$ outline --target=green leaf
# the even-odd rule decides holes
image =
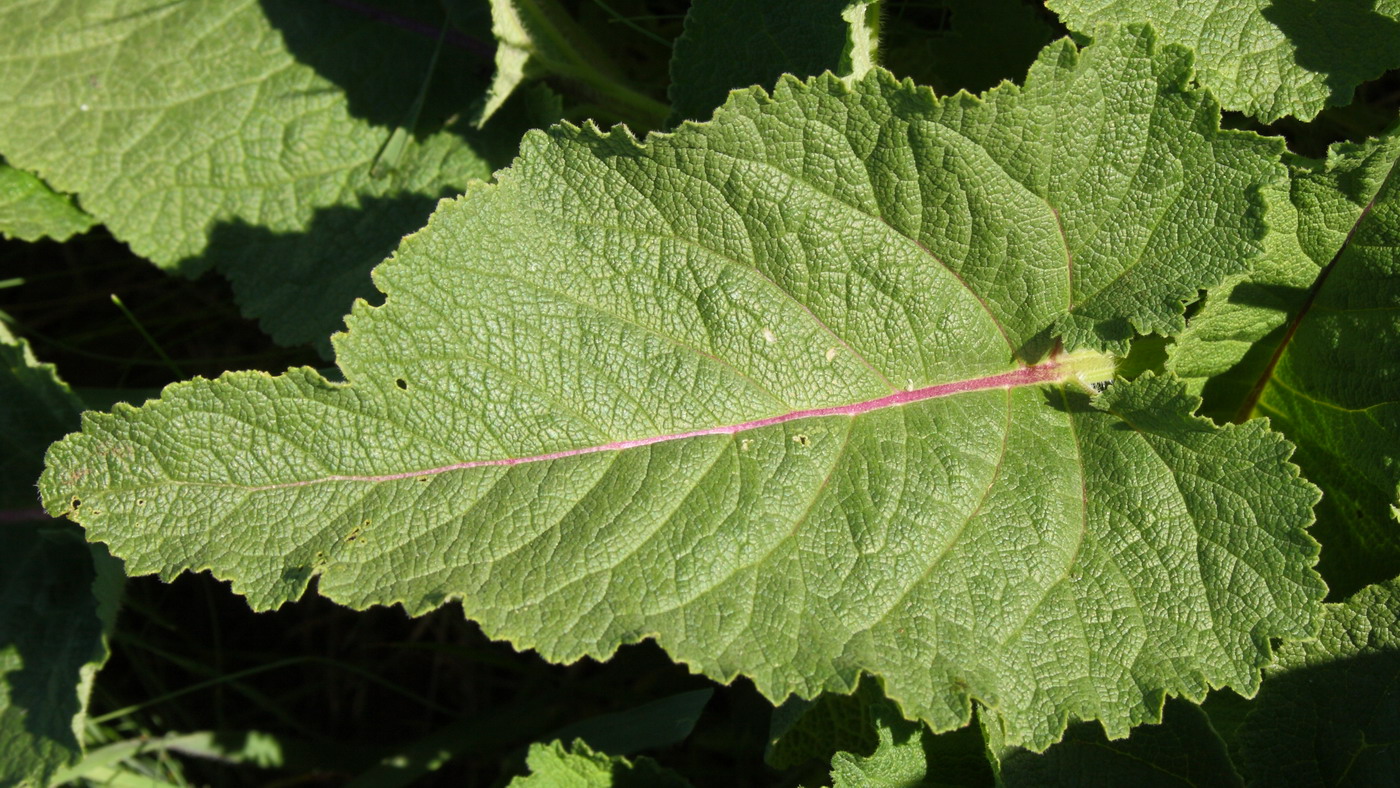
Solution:
[[[1051,786],[1116,785],[1150,788],[1160,787],[1231,788],[1243,785],[1227,753],[1225,745],[1200,707],[1175,698],[1165,705],[1161,724],[1137,726],[1126,740],[1108,740],[1098,726],[1087,723],[1070,726],[1063,741],[1041,754],[1020,750],[1003,756],[1001,762],[1003,784],[1008,788]]]
[[[645,750],[662,748],[679,743],[689,736],[713,693],[713,689],[707,688],[679,693],[651,701],[623,711],[600,715],[571,724],[551,734],[547,738],[569,741],[579,740],[600,751],[616,754],[626,755]]]
[[[90,228],[94,223],[93,219],[74,206],[70,198],[55,192],[33,175],[0,162],[0,237],[31,241],[47,238],[63,241]]]
[[[1400,579],[1365,588],[1344,603],[1325,605],[1320,636],[1315,641],[1285,644],[1278,652],[1277,664],[1268,670],[1267,678],[1239,732],[1239,744],[1250,786],[1368,786],[1393,784],[1400,771],[1400,603]]]
[[[61,191],[76,193],[87,210],[137,253],[162,267],[195,275],[215,266],[232,280],[241,308],[281,343],[327,342],[355,297],[374,295],[367,274],[406,234],[422,226],[437,200],[491,174],[490,153],[510,155],[445,123],[479,97],[482,85],[470,78],[478,62],[449,35],[438,58],[432,54],[445,16],[436,0],[395,3],[392,13],[375,14],[369,4],[304,3],[297,0],[224,0],[201,4],[145,0],[44,0],[5,6],[0,17],[0,150],[14,165],[34,172]],[[427,100],[415,116],[415,98],[425,88]]]
[[[598,96],[600,101],[636,127],[657,129],[666,118],[667,107],[630,87],[604,47],[592,40],[554,0],[490,0],[493,33],[496,39],[495,74],[485,102],[476,119],[477,126],[484,125],[527,80],[549,75],[578,83]]]
[[[884,0],[886,9],[881,31],[881,58],[884,65],[897,74],[930,86],[939,94],[950,94],[962,89],[978,94],[1004,80],[1020,82],[1039,51],[1053,38],[1054,28],[1046,20],[1041,6],[1028,0],[907,0],[903,3]]]
[[[35,483],[44,467],[43,456],[48,445],[78,427],[78,414],[83,408],[81,402],[59,378],[53,365],[38,363],[27,343],[13,336],[4,324],[0,322],[0,511],[17,512],[28,511],[33,519],[49,519],[40,508]],[[18,521],[21,516],[12,513],[9,519]]]
[[[1272,190],[1271,223],[1276,229],[1251,273],[1212,295],[1172,351],[1168,365],[1205,393],[1208,415],[1221,419],[1265,415],[1298,446],[1297,463],[1325,492],[1314,533],[1324,546],[1319,567],[1336,595],[1346,595],[1366,584],[1400,574],[1400,514],[1396,511],[1400,476],[1400,280],[1400,128],[1369,144],[1335,146],[1326,162],[1296,161],[1290,186]]]
[[[850,695],[827,693],[812,701],[792,698],[774,711],[766,762],[777,770],[793,770],[819,760],[839,785],[991,786],[993,778],[979,726],[975,724],[941,735],[932,735],[922,724],[905,720],[897,704],[886,698],[877,681],[866,679]]]
[[[686,14],[684,34],[675,41],[672,61],[670,94],[673,121],[708,119],[731,90],[757,85],[768,89],[785,73],[803,77],[831,71],[839,76],[860,77],[874,65],[872,38],[878,31],[878,4],[849,0],[786,0],[758,3],[740,0],[694,0]]]
[[[686,788],[690,784],[673,771],[662,768],[649,758],[638,758],[635,764],[623,757],[594,752],[580,740],[568,748],[561,742],[555,741],[548,744],[531,744],[526,760],[532,774],[516,778],[509,784],[514,788]]]
[[[1197,53],[1201,84],[1217,97],[1224,108],[1241,111],[1268,123],[1288,114],[1308,121],[1325,107],[1349,104],[1358,85],[1400,65],[1400,0],[1205,0],[1183,4],[1174,0],[1047,0],[1047,5],[1061,15],[1069,29],[1089,33],[1098,25],[1150,22],[1165,41],[1189,47]]]
[[[42,452],[49,443],[77,425],[78,403],[50,366],[36,363],[26,343],[14,338],[0,324],[0,786],[46,786],[51,774],[81,755],[79,733],[93,676],[107,656],[103,632],[112,625],[123,576],[122,568],[100,548],[87,545],[75,526],[51,522],[37,507],[33,483],[42,465]]]
[[[879,720],[876,729],[878,742],[873,753],[867,757],[845,752],[838,753],[833,759],[831,774],[834,788],[859,788],[867,786],[921,786],[937,784],[929,780],[929,764],[924,750],[923,727],[903,720],[897,716],[891,720]],[[976,732],[971,727],[965,731]]]
[[[851,694],[824,693],[814,700],[792,697],[775,709],[770,722],[770,741],[765,754],[765,762],[774,769],[789,770],[813,760],[829,762],[837,752],[845,751],[861,755],[871,755],[879,742],[876,715],[884,713],[887,705],[894,710],[894,718],[901,719],[897,705],[886,699],[876,680],[864,679]]]
[[[1253,191],[1277,174],[1275,143],[1217,129],[1214,105],[1189,88],[1186,57],[1137,30],[1077,53],[1067,41],[1049,47],[1021,87],[941,100],[880,70],[852,86],[833,76],[734,94],[714,120],[638,143],[624,131],[563,128],[527,136],[515,166],[440,208],[375,274],[385,306],[358,305],[336,343],[343,385],[302,367],[280,376],[243,372],[170,386],[155,402],[87,416],[82,432],[53,447],[41,486],[49,512],[70,514],[141,574],[209,568],[261,610],[299,597],[317,575],[319,592],[353,607],[399,602],[416,614],[456,597],[489,634],[563,663],[653,636],[675,658],[720,681],[744,673],[770,698],[849,690],[862,670],[877,676],[904,711],[941,731],[966,725],[976,696],[1016,744],[1045,748],[1072,718],[1101,719],[1112,736],[1158,716],[1164,693],[1200,698],[1212,684],[1253,691],[1273,637],[1307,637],[1322,591],[1307,527],[1316,493],[1286,460],[1293,449],[1260,422],[1221,428],[1188,414],[1198,405],[1175,380],[1145,375],[1091,400],[1079,381],[1106,381],[1112,362],[1096,351],[1049,355],[1056,343],[1119,348],[1134,326],[1168,328],[1182,323],[1182,299],[1243,264],[1263,230]]]
[[[778,769],[781,761],[801,762],[805,757],[818,756],[830,761],[832,781],[837,788],[844,786],[991,786],[993,777],[977,724],[938,736],[931,735],[923,725],[905,720],[896,704],[885,698],[876,681],[864,681],[852,696],[825,694],[807,705],[806,713],[786,723],[786,729],[772,746],[767,761]],[[775,734],[779,722],[775,713]]]

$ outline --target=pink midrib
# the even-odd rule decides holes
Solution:
[[[686,431],[618,441],[535,455],[497,459],[468,461],[431,468],[383,475],[334,475],[308,480],[251,487],[255,491],[291,488],[337,481],[366,482],[383,482],[432,476],[449,472],[483,467],[508,466],[556,460],[595,453],[626,450],[671,441],[717,435],[729,435],[803,419],[837,416],[856,416],[878,410],[967,392],[999,388],[1003,389],[1046,383],[1062,382],[1068,376],[1059,360],[1051,360],[1037,365],[1021,367],[1006,373],[934,385],[918,389],[898,392],[875,399],[844,405],[793,411],[757,420]]]

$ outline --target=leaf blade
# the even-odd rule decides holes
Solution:
[[[1045,52],[1027,87],[939,101],[878,71],[853,86],[831,77],[735,94],[715,121],[638,143],[624,132],[567,128],[528,136],[514,168],[441,209],[374,274],[387,304],[356,309],[336,347],[347,384],[331,384],[307,369],[176,384],[154,403],[87,418],[82,432],[54,448],[43,484],[47,507],[76,517],[144,574],[210,567],[260,609],[297,597],[317,575],[319,592],[353,606],[399,602],[415,613],[455,598],[494,635],[563,662],[654,637],[676,658],[723,682],[743,673],[771,698],[849,690],[862,670],[881,676],[892,699],[940,731],[967,724],[975,695],[1015,742],[1044,749],[1073,717],[1101,719],[1113,735],[1159,715],[1164,693],[1198,698],[1222,682],[1251,692],[1273,636],[1306,637],[1323,588],[1310,569],[1317,549],[1304,532],[1316,494],[1286,461],[1291,447],[1259,425],[1219,428],[1187,415],[1196,405],[1171,378],[1117,383],[1094,405],[1074,381],[1078,362],[1047,355],[1055,327],[1075,317],[1080,345],[1115,345],[1102,326],[1179,321],[1180,293],[1223,270],[1210,258],[1183,272],[1167,253],[1125,263],[1106,251],[1080,255],[1082,282],[1145,291],[1075,316],[1065,245],[1094,239],[1133,177],[1106,160],[1096,184],[1071,182],[1072,166],[1094,162],[1079,134],[1105,84],[1141,103],[1137,136],[1164,125],[1184,154],[1139,169],[1206,172],[1182,232],[1217,249],[1251,250],[1259,233],[1248,193],[1275,176],[1274,144],[1215,130],[1208,100],[1187,91],[1182,53],[1154,51],[1150,35],[1134,30],[1080,56],[1062,43]],[[1173,209],[1149,199],[1124,230],[1129,249],[1153,249],[1152,222]],[[1007,144],[1004,135],[1039,112],[1049,122],[1043,144]],[[996,181],[941,180],[943,161],[969,161]],[[1126,480],[1175,493],[1167,504],[1148,500]],[[1064,204],[1059,227],[1050,205],[1079,188],[1087,205]],[[963,222],[938,213],[947,199],[967,201]],[[1046,267],[1000,250],[1009,235]],[[1228,222],[1215,222],[1218,194],[1239,212]],[[896,176],[933,171],[919,192]],[[1242,590],[1265,600],[1239,615]],[[944,385],[943,397],[900,394]],[[1060,141],[1082,155],[1053,157]]]
[[[439,197],[457,193],[472,179],[487,179],[504,146],[489,137],[458,134],[447,122],[480,92],[476,79],[443,80],[442,73],[473,74],[471,52],[449,43],[435,76],[430,43],[440,35],[417,27],[423,21],[446,25],[436,2],[401,3],[393,14],[326,4],[224,0],[209,10],[157,0],[50,1],[10,6],[0,21],[0,44],[11,54],[0,67],[0,149],[13,165],[34,172],[59,190],[77,195],[85,209],[140,255],[162,268],[194,276],[216,267],[232,280],[241,309],[282,344],[327,343],[355,298],[374,296],[366,275],[406,233],[421,226]],[[415,136],[389,171],[372,173],[382,146],[403,131]],[[420,124],[411,116],[412,99],[426,83],[433,89]]]
[[[1373,3],[1311,3],[1298,0],[1217,0],[1185,6],[1153,0],[1051,0],[1049,4],[1072,30],[1090,33],[1095,25],[1149,22],[1169,41],[1187,46],[1198,52],[1202,82],[1229,109],[1242,111],[1269,123],[1289,114],[1308,121],[1325,107],[1349,104],[1356,86],[1400,65],[1393,43],[1400,30],[1400,3],[1384,0]]]

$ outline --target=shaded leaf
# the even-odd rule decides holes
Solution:
[[[564,741],[580,741],[599,751],[613,754],[628,755],[644,750],[657,749],[679,743],[689,736],[714,691],[709,688],[684,692],[661,698],[622,711],[600,715],[571,724],[551,734],[548,738]]]
[[[435,0],[395,3],[391,12],[377,13],[372,5],[270,0],[229,0],[200,4],[146,0],[41,0],[0,9],[0,154],[61,190],[77,194],[86,210],[138,253],[160,266],[193,275],[215,266],[232,279],[241,308],[283,344],[326,342],[355,297],[374,295],[367,273],[409,231],[423,225],[437,198],[457,193],[471,180],[490,177],[490,153],[508,158],[513,150],[445,127],[451,117],[479,98],[484,83],[471,75],[484,67],[456,37],[443,32],[444,12]],[[424,89],[426,100],[416,113],[416,98]]]
[[[1268,670],[1266,680],[1239,732],[1239,744],[1250,786],[1392,786],[1400,772],[1400,581],[1393,580],[1364,589],[1342,604],[1325,605],[1320,636],[1315,641],[1287,644],[1279,650],[1277,665]]]
[[[666,107],[630,86],[606,50],[585,33],[555,0],[490,0],[493,33],[496,39],[495,73],[484,104],[476,118],[477,125],[485,124],[523,84],[532,79],[552,75],[581,85],[598,96],[599,100],[635,127],[646,129],[659,127],[666,118]]]
[[[1063,740],[1040,755],[1022,750],[1003,756],[1001,762],[1003,784],[1009,788],[1046,786],[1129,785],[1141,788],[1235,787],[1243,785],[1227,753],[1225,745],[1199,707],[1181,700],[1172,700],[1165,705],[1162,723],[1137,726],[1126,740],[1108,740],[1098,726],[1086,723],[1071,726]]]
[[[675,41],[671,70],[672,121],[708,119],[732,90],[756,85],[768,89],[785,73],[803,77],[830,71],[840,76],[861,76],[873,66],[872,39],[878,31],[877,5],[869,1],[837,0],[787,0],[758,3],[742,0],[694,0],[686,14],[684,34]]]
[[[897,74],[931,86],[938,94],[950,94],[962,89],[977,94],[1004,80],[1021,82],[1038,52],[1054,37],[1055,29],[1044,19],[1041,4],[1026,0],[884,0],[885,16],[881,31],[881,63]]]
[[[123,576],[121,567],[100,548],[86,544],[76,526],[50,521],[36,505],[34,480],[41,467],[44,448],[77,423],[78,403],[50,366],[37,364],[26,345],[0,326],[0,785],[46,786],[50,775],[81,755],[79,734],[93,675],[107,657],[104,634],[114,619]]]
[[[1262,415],[1300,447],[1296,458],[1306,476],[1325,490],[1314,533],[1324,546],[1319,567],[1337,596],[1400,573],[1400,395],[1400,164],[1399,128],[1371,144],[1335,146],[1326,162],[1295,161],[1291,185],[1272,191],[1271,224],[1276,230],[1252,272],[1211,295],[1171,353],[1169,365],[1206,396],[1206,413],[1217,420]]]
[[[567,748],[562,742],[556,741],[549,744],[532,744],[526,758],[531,774],[513,779],[510,784],[514,788],[685,788],[690,784],[673,771],[662,768],[649,758],[640,758],[634,763],[623,757],[596,753],[580,740]]]
[[[1267,124],[1287,114],[1309,120],[1325,107],[1349,104],[1358,85],[1400,65],[1400,0],[1205,0],[1183,3],[1172,0],[1047,0],[1047,5],[1061,15],[1069,29],[1089,33],[1100,24],[1150,22],[1166,42],[1182,44],[1196,51],[1201,82],[1219,99],[1223,107],[1253,115]]]

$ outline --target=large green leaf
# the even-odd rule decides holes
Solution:
[[[25,343],[14,338],[0,324],[0,786],[46,786],[52,773],[79,756],[81,721],[93,675],[106,657],[104,630],[112,624],[122,579],[121,567],[99,547],[86,544],[76,526],[50,521],[38,508],[34,482],[42,466],[43,449],[77,423],[78,403],[50,366],[37,364]]]
[[[1399,128],[1371,144],[1336,146],[1326,162],[1295,163],[1291,185],[1276,190],[1271,223],[1276,230],[1252,272],[1210,298],[1172,351],[1169,366],[1204,391],[1208,414],[1220,419],[1265,415],[1299,447],[1297,458],[1306,476],[1324,489],[1316,534],[1324,546],[1319,567],[1337,595],[1400,573],[1400,379],[1400,132]]]
[[[1197,52],[1201,83],[1217,96],[1225,109],[1240,110],[1269,123],[1287,114],[1309,120],[1325,107],[1349,104],[1357,85],[1400,65],[1400,0],[1139,0],[1047,0],[1047,5],[1061,15],[1069,29],[1087,32],[1104,23],[1151,22],[1166,41],[1185,45]]]
[[[395,3],[392,13],[372,13],[370,5],[276,0],[220,0],[207,4],[159,0],[36,0],[0,6],[0,152],[15,165],[35,172],[59,190],[79,194],[83,207],[142,257],[192,275],[216,266],[232,279],[241,307],[281,343],[326,342],[355,297],[373,295],[367,272],[428,216],[439,197],[459,192],[470,180],[491,175],[482,140],[443,127],[450,115],[478,99],[484,83],[472,76],[482,65],[445,33],[440,55],[433,54],[445,16],[436,0]]]
[[[68,197],[55,192],[32,174],[12,167],[0,160],[0,237],[32,241],[47,237],[61,242],[92,227],[93,220],[76,207]]]
[[[941,731],[966,724],[975,695],[1014,745],[1048,746],[1070,718],[1101,719],[1112,736],[1158,715],[1164,692],[1199,698],[1211,684],[1253,690],[1273,637],[1308,636],[1322,590],[1307,527],[1316,493],[1286,460],[1293,449],[1261,422],[1220,428],[1190,414],[1197,404],[1174,379],[1145,376],[1091,399],[1077,379],[1106,380],[1112,367],[1097,351],[1053,355],[1056,341],[1121,349],[1134,326],[1167,331],[1182,325],[1182,300],[1244,264],[1264,230],[1255,189],[1279,175],[1275,143],[1217,129],[1214,103],[1188,88],[1188,56],[1136,29],[1078,53],[1067,41],[1049,47],[1024,87],[943,100],[877,70],[853,86],[831,76],[734,94],[713,120],[639,143],[626,133],[567,127],[527,136],[515,166],[440,208],[375,274],[386,305],[356,307],[336,344],[343,385],[305,369],[177,383],[148,405],[87,416],[82,432],[53,447],[41,487],[50,512],[70,514],[140,573],[211,569],[261,610],[300,596],[317,575],[319,592],[353,607],[399,602],[415,614],[455,597],[491,633],[558,662],[610,654],[621,644],[654,636],[674,657],[719,680],[745,673],[770,697],[849,690],[862,670],[878,675],[901,708]]]
[[[1284,645],[1238,734],[1244,765],[1252,786],[1393,786],[1400,771],[1400,579],[1365,588],[1343,604],[1327,604],[1317,640]]]
[[[866,0],[786,0],[758,3],[741,0],[694,0],[686,14],[684,34],[675,41],[672,61],[670,94],[673,120],[705,120],[723,103],[729,91],[754,85],[772,86],[782,74],[805,76],[831,71],[842,76],[861,76],[874,65],[873,43],[878,29],[878,5]]]

